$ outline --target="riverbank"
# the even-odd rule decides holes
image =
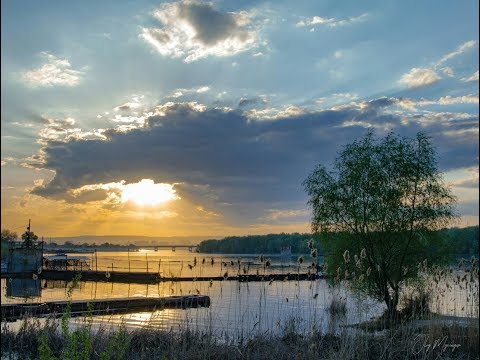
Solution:
[[[87,359],[271,359],[440,359],[479,359],[478,323],[452,323],[432,322],[418,326],[416,322],[407,323],[376,333],[357,331],[346,331],[339,334],[325,333],[313,330],[308,333],[300,333],[294,320],[287,322],[279,334],[273,335],[267,332],[234,339],[222,338],[211,332],[200,332],[187,328],[166,330],[159,330],[148,325],[132,331],[122,327],[111,328],[101,327],[95,330],[89,327],[87,319],[82,327],[67,334],[62,333],[61,326],[58,320],[50,319],[42,324],[33,318],[24,319],[19,331],[11,331],[3,324],[1,340],[2,359],[11,359],[64,358],[73,347],[79,351],[76,358]]]

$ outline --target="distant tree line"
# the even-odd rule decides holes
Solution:
[[[293,234],[282,233],[278,234],[259,235],[233,236],[226,237],[220,240],[212,239],[202,241],[199,245],[198,250],[203,253],[248,254],[257,254],[280,253],[281,249],[289,246],[292,253],[305,253],[309,252],[308,241],[313,238],[318,245],[318,237],[311,234],[291,233]]]
[[[473,227],[459,228],[449,228],[440,230],[440,236],[445,238],[448,249],[447,249],[449,254],[454,255],[454,258],[468,258],[472,256],[479,257],[479,226],[471,226]]]
[[[313,238],[315,247],[318,248],[320,255],[325,250],[321,248],[318,235],[314,235],[305,233],[279,234],[258,235],[236,236],[230,236],[219,240],[215,239],[204,240],[200,243],[198,248],[201,253],[247,254],[275,254],[280,253],[281,249],[290,245],[292,253],[305,254],[309,254],[308,241]],[[453,259],[462,258],[467,258],[473,256],[478,256],[479,250],[479,226],[473,226],[464,228],[448,228],[437,231],[436,236],[444,240],[442,243],[446,246],[446,253]]]
[[[281,249],[290,245],[292,253],[305,254],[309,254],[308,241],[313,238],[315,247],[319,249],[320,255],[324,251],[319,244],[319,235],[315,236],[307,233],[281,233],[279,234],[236,236],[231,236],[220,239],[211,239],[202,241],[199,245],[199,252],[206,253],[245,254],[275,254],[280,253]],[[464,228],[449,228],[438,231],[438,235],[445,240],[444,243],[447,247],[447,251],[454,259],[461,258],[466,258],[479,255],[479,226],[473,226]],[[86,243],[80,244],[75,244],[68,241],[63,244],[58,244],[54,242],[45,243],[45,248],[56,248],[60,247],[71,248],[107,248],[124,249],[129,248],[133,249],[139,247],[134,244],[125,245],[113,244],[106,242],[98,245],[94,243],[90,244]],[[17,236],[12,234],[10,230],[2,230],[2,256],[6,255],[7,241],[15,240]]]

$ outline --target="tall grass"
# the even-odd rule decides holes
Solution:
[[[440,359],[478,359],[478,325],[463,326],[458,324],[450,325],[435,323],[422,326],[398,326],[380,334],[344,331],[339,334],[324,333],[317,331],[305,335],[299,332],[295,319],[288,323],[279,336],[259,334],[242,342],[234,341],[221,341],[210,333],[200,332],[184,329],[177,331],[165,331],[147,327],[129,331],[122,326],[114,331],[102,328],[91,333],[92,349],[88,356],[84,358],[85,350],[80,348],[76,355],[69,352],[69,346],[51,323],[40,327],[32,318],[24,320],[22,331],[15,334],[2,330],[2,359],[78,359],[82,358],[99,359],[278,359]],[[42,341],[41,333],[47,335]]]

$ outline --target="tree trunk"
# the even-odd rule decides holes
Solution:
[[[399,292],[397,288],[393,293],[392,295],[388,292],[386,292],[385,297],[385,302],[387,306],[387,307],[388,314],[391,319],[397,318],[396,317],[398,313],[397,311],[397,307],[399,299]]]

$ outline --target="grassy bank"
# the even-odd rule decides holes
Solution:
[[[185,329],[178,331],[163,331],[146,326],[137,330],[127,331],[125,327],[92,329],[86,316],[84,324],[77,329],[66,333],[61,321],[50,319],[42,323],[35,319],[29,318],[24,320],[19,331],[12,331],[4,324],[2,328],[1,345],[2,359],[250,359],[440,359],[479,359],[479,331],[478,322],[458,323],[454,322],[449,324],[441,321],[410,322],[391,327],[381,332],[352,331],[348,329],[337,335],[314,331],[308,334],[302,334],[297,331],[294,321],[288,323],[279,335],[258,335],[242,340],[220,340],[212,334],[195,332]]]

